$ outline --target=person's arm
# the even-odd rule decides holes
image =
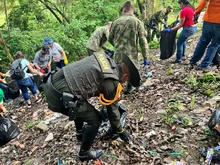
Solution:
[[[34,65],[39,71],[41,69],[37,63],[34,63]]]
[[[114,23],[112,23],[112,25],[109,31],[109,35],[108,40],[110,44],[114,46]]]
[[[48,66],[50,67],[51,65],[51,61],[50,59],[47,65]]]
[[[39,51],[35,54],[34,63],[34,64],[39,71],[41,69],[38,64],[39,62]]]
[[[59,51],[64,58],[66,55],[64,50],[63,49],[59,50]]]
[[[157,21],[161,23],[161,24],[165,24],[164,17],[165,14],[164,11],[162,11],[162,10],[158,12],[157,17]]]
[[[27,66],[29,70],[33,73],[39,75],[43,75],[41,74],[43,73],[39,72],[32,67],[30,63],[27,65]]]
[[[200,0],[200,1],[195,10],[195,14],[197,14],[201,12],[204,8],[208,2],[205,0]]]
[[[1,72],[0,73],[0,77],[5,77],[5,74]]]
[[[140,22],[139,27],[138,34],[139,40],[139,44],[141,48],[142,55],[144,60],[147,60],[147,55],[148,47],[147,38],[146,40],[147,36],[146,31],[142,22]]]
[[[185,21],[185,16],[184,18],[180,18],[180,22],[176,25],[178,26],[173,27],[172,30],[172,31],[180,29],[183,25]]]
[[[120,113],[118,109],[118,100],[116,101],[110,105],[106,106],[109,119],[110,122],[113,129],[114,130],[117,132],[119,132],[123,129],[122,128],[120,121]],[[107,79],[103,81],[103,94],[105,99],[109,100],[113,100],[115,98],[117,87],[119,82],[113,79]]]

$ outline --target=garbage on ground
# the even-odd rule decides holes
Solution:
[[[216,146],[215,148],[209,148],[207,149],[203,147],[204,148],[200,149],[200,151],[202,155],[202,156],[206,157],[206,161],[202,164],[205,165],[209,165],[211,162],[212,161],[216,163],[220,163],[220,146]]]
[[[212,148],[209,148],[206,156],[206,160],[205,161],[202,165],[210,165],[213,157],[214,151]]]
[[[176,161],[174,161],[168,164],[166,165],[184,165],[184,163],[182,162]]]
[[[148,70],[146,70],[145,78],[147,79],[148,78],[152,76],[152,71]]]
[[[110,122],[108,118],[107,109],[106,107],[102,107],[101,111],[100,111],[102,115],[102,123],[99,129],[99,133],[101,134],[101,137],[105,135],[110,136],[113,140],[118,138],[118,134],[111,128],[111,126]],[[127,115],[126,108],[120,104],[119,105],[118,110],[119,110],[121,117],[120,121],[123,128],[125,127],[126,117]]]
[[[17,137],[20,133],[20,131],[16,124],[8,118],[4,118],[0,117],[0,146],[3,145],[4,145],[13,139]]]
[[[215,134],[220,135],[220,109],[218,109],[215,111],[214,112],[211,117],[208,123],[208,126],[212,133]]]

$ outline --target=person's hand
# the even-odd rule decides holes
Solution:
[[[41,76],[45,75],[43,73],[39,72],[39,75]]]
[[[171,28],[167,28],[163,31],[167,32],[171,32],[173,30]]]
[[[0,112],[6,113],[7,111],[5,107],[1,104],[0,105]]]
[[[145,62],[143,63],[144,65],[145,66],[149,64],[149,61],[147,59],[143,61]]]
[[[124,132],[118,133],[121,139],[127,143],[131,143],[131,137],[129,132],[125,130],[122,131]]]

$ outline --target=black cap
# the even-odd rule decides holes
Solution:
[[[42,50],[43,50],[45,54],[50,54],[50,50],[49,52],[50,48],[48,45],[44,45],[43,47],[42,45]]]
[[[140,85],[140,77],[139,72],[136,66],[135,65],[127,55],[123,53],[122,57],[122,61],[125,63],[129,70],[130,74],[130,78],[129,83],[134,87],[136,87]]]

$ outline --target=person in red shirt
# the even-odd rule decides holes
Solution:
[[[178,0],[178,2],[180,6],[182,9],[180,12],[180,20],[178,24],[174,27],[165,29],[165,31],[169,32],[180,29],[181,27],[183,28],[181,33],[180,34],[177,42],[177,46],[176,59],[173,63],[181,63],[186,64],[189,62],[187,61],[183,62],[182,60],[187,59],[185,49],[186,51],[186,40],[191,36],[197,31],[197,27],[194,23],[193,21],[194,15],[194,7],[187,1],[189,0]]]
[[[217,51],[220,46],[220,1],[218,0],[201,0],[196,8],[195,14],[198,15],[207,5],[207,8],[203,18],[204,22],[203,23],[202,34],[198,43],[195,49],[193,56],[190,61],[191,66],[193,67],[203,56],[205,52],[206,48],[207,48],[206,54],[204,58],[200,64],[200,68],[204,71],[207,72],[216,69],[210,66],[215,56]]]

